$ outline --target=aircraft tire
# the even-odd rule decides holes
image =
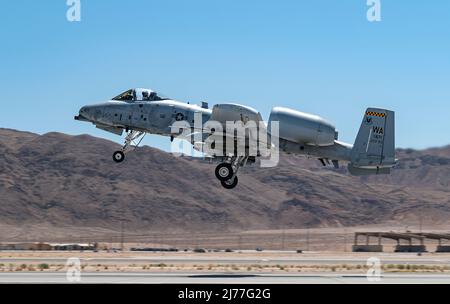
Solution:
[[[228,180],[232,177],[234,173],[231,164],[227,163],[222,163],[218,165],[215,170],[215,174],[216,178],[220,180],[220,181],[224,181]]]
[[[225,180],[226,181],[221,181],[222,186],[227,189],[232,189],[236,187],[238,183],[238,178],[236,175],[233,179]]]
[[[113,159],[116,163],[120,163],[124,161],[125,157],[125,154],[121,151],[117,151],[113,153]]]

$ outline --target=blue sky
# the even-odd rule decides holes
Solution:
[[[284,106],[321,115],[336,124],[342,140],[353,143],[366,106],[386,107],[397,111],[397,146],[420,148],[450,144],[450,0],[425,1],[381,0],[382,22],[369,23],[366,18],[366,0],[254,1],[215,1],[81,0],[81,22],[66,21],[66,0],[37,1],[13,0],[0,3],[0,85],[1,97],[0,126],[41,133],[56,131],[72,134],[86,133],[118,141],[122,138],[95,129],[92,125],[74,121],[73,117],[82,105],[103,101],[131,87],[149,87],[175,99],[195,103],[206,101],[210,103],[237,102],[257,108],[267,120],[272,106]],[[169,147],[169,139],[151,136],[144,143],[165,149]]]

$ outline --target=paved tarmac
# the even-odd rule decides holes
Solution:
[[[184,256],[175,256],[171,255],[167,256],[156,255],[156,256],[113,257],[101,258],[80,258],[81,262],[87,264],[158,264],[160,263],[171,264],[242,264],[246,265],[253,264],[276,265],[336,265],[349,264],[351,265],[366,264],[367,257],[332,257],[314,258],[301,256],[297,257],[227,257],[219,256],[215,257],[207,256],[192,256],[188,257]],[[422,257],[416,256],[400,256],[396,257],[390,256],[385,257],[378,256],[382,264],[425,265],[435,265],[450,266],[450,259],[437,256]],[[67,257],[13,257],[11,258],[0,258],[0,263],[7,264],[11,263],[16,264],[46,263],[51,264],[63,264],[67,261]],[[77,253],[72,255],[76,257]]]
[[[80,257],[82,265],[110,265],[123,266],[125,272],[88,272],[82,273],[82,283],[177,283],[181,284],[190,283],[228,283],[232,284],[239,283],[304,284],[345,284],[349,283],[364,284],[370,283],[361,271],[357,274],[332,272],[291,273],[277,272],[238,272],[219,272],[223,270],[200,271],[196,272],[189,269],[181,269],[187,265],[191,267],[198,265],[238,265],[245,269],[246,265],[292,265],[296,266],[321,265],[366,265],[367,259],[372,254],[322,254],[312,253],[300,254],[280,252],[266,253],[249,252],[245,253],[200,253],[196,254],[176,253],[126,253],[119,255],[101,256],[102,253],[88,253],[70,252],[64,253],[46,252],[2,252],[3,256],[0,260],[0,264],[6,265],[37,264],[46,263],[52,265],[65,265],[69,256]],[[450,255],[426,254],[420,256],[416,254],[400,254],[385,253],[373,255],[379,258],[382,264],[450,266]],[[0,283],[67,283],[65,272],[55,272],[50,271],[40,271],[0,272]],[[404,283],[411,283],[418,284],[425,283],[450,284],[450,274],[440,273],[419,273],[386,273],[382,275],[380,282],[389,284]],[[172,269],[143,272],[130,272],[129,265],[161,264],[181,266],[179,270]]]

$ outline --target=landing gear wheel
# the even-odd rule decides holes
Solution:
[[[232,189],[236,187],[238,183],[238,177],[236,176],[233,178],[228,180],[222,181],[221,182],[222,186],[227,189]]]
[[[117,163],[118,163],[122,162],[125,158],[125,154],[121,151],[117,151],[113,153],[113,160]]]
[[[234,173],[231,164],[227,163],[221,163],[216,167],[215,172],[216,177],[221,181],[225,181],[230,179],[233,175]]]

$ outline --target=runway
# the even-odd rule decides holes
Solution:
[[[300,257],[259,257],[237,256],[233,257],[213,256],[183,256],[167,255],[169,256],[155,255],[154,257],[148,256],[94,258],[86,257],[87,258],[80,257],[81,262],[85,264],[129,264],[133,263],[138,264],[160,264],[160,263],[177,265],[182,264],[230,264],[241,265],[259,264],[270,265],[338,265],[342,264],[355,265],[361,265],[366,264],[367,257],[344,257],[340,258],[336,257],[326,257],[320,258],[298,256]],[[413,265],[450,265],[450,258],[441,258],[437,256],[429,257],[419,257],[415,255],[403,255],[398,257],[388,256],[378,256],[382,264]],[[38,263],[63,264],[67,261],[67,257],[10,257],[0,258],[0,263],[6,264],[11,263]],[[78,256],[75,252],[74,256]]]
[[[131,252],[112,254],[97,253],[63,252],[25,252],[3,251],[0,259],[0,263],[7,264],[11,263],[18,264],[22,263],[29,264],[41,263],[56,264],[65,264],[68,257],[78,257],[83,264],[97,264],[108,265],[115,264],[119,265],[134,264],[160,264],[160,263],[177,265],[192,264],[201,264],[206,265],[210,264],[247,265],[257,264],[270,265],[340,265],[344,264],[353,265],[365,265],[368,258],[374,256],[380,259],[381,264],[414,265],[428,265],[445,266],[450,265],[450,254],[424,254],[420,256],[413,253],[364,253],[360,254],[350,253],[334,253],[330,254],[310,253],[299,254],[292,252],[275,251],[273,252],[266,251],[262,253],[255,252],[229,253],[186,253],[182,252],[170,253],[143,253]]]
[[[290,252],[194,253],[146,253],[126,252],[122,253],[56,252],[2,252],[0,259],[0,283],[68,283],[65,272],[67,259],[78,256],[82,265],[81,283],[124,283],[179,284],[243,284],[247,283],[260,284],[374,284],[366,279],[364,268],[367,264],[367,260],[373,254],[335,253],[307,253],[299,254]],[[386,271],[382,273],[380,283],[389,284],[407,283],[418,284],[450,284],[450,255],[424,254],[425,255],[381,253],[373,255],[379,258]],[[48,269],[40,271],[39,265],[47,264]]]
[[[369,282],[365,275],[357,274],[330,274],[326,273],[320,274],[284,274],[262,273],[200,273],[196,272],[170,273],[121,273],[82,273],[79,283],[86,284],[102,283],[107,284],[221,284],[402,284],[406,283],[411,284],[450,284],[450,275],[428,274],[382,274],[379,282]],[[66,272],[13,272],[11,273],[0,273],[0,283],[27,283],[76,284],[66,280]]]

